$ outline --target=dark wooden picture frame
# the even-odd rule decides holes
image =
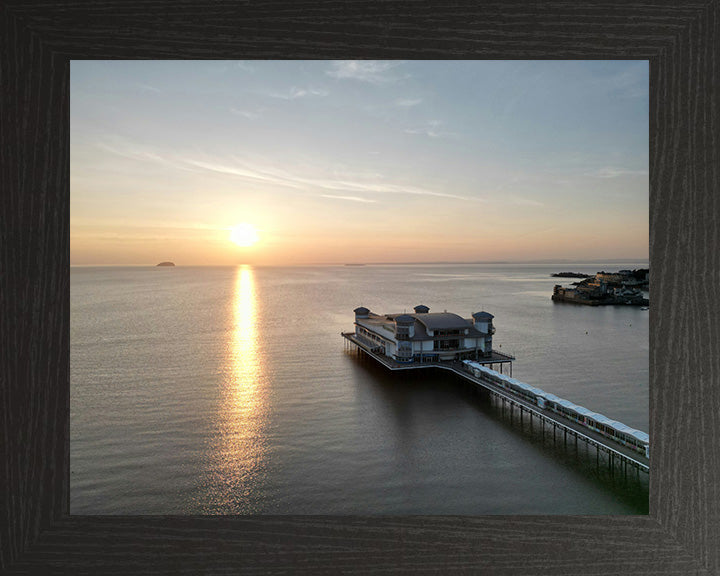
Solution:
[[[718,217],[720,210],[720,0],[680,2],[607,0],[485,3],[463,0],[446,5],[427,1],[257,2],[179,0],[171,3],[133,0],[86,3],[8,0],[0,6],[0,435],[0,572],[11,574],[226,574],[367,573],[599,574],[720,574],[720,399]],[[650,148],[651,372],[650,401],[652,446],[649,515],[581,517],[105,517],[69,515],[69,194],[69,85],[70,59],[231,58],[644,59],[650,62]]]

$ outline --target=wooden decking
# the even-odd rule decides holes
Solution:
[[[346,340],[359,347],[366,352],[390,370],[407,370],[433,367],[445,367],[449,364],[455,363],[452,361],[436,361],[426,360],[422,362],[400,362],[385,355],[382,351],[382,346],[370,343],[364,339],[360,338],[353,332],[340,333]],[[504,364],[511,363],[515,358],[511,355],[492,350],[492,355],[474,360],[482,364]]]

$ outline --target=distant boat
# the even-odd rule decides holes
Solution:
[[[172,262],[170,261],[166,261],[158,264],[155,266],[162,267],[173,267],[176,265]]]
[[[647,311],[648,309],[649,311],[649,307],[642,307],[639,309]]]

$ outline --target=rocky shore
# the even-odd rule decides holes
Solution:
[[[574,272],[561,272],[559,273],[555,273],[551,274],[551,277],[570,278],[591,278],[592,275],[582,273]]]
[[[579,282],[573,282],[574,288],[567,288],[560,285],[554,285],[552,300],[593,306],[608,305],[618,305],[649,306],[649,300],[645,298],[641,290],[648,288],[649,270],[644,268],[639,270],[622,270],[616,273],[604,272],[599,272],[593,276],[589,276]],[[570,277],[564,275],[572,273],[559,273],[552,276],[559,277]]]

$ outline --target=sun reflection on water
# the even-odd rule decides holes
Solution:
[[[211,469],[208,498],[204,506],[206,513],[252,513],[258,511],[258,487],[262,486],[265,471],[267,444],[264,430],[267,417],[267,402],[258,329],[258,310],[253,269],[247,265],[237,269],[232,307],[233,318],[222,382],[222,402],[217,416],[218,434],[211,456]]]

